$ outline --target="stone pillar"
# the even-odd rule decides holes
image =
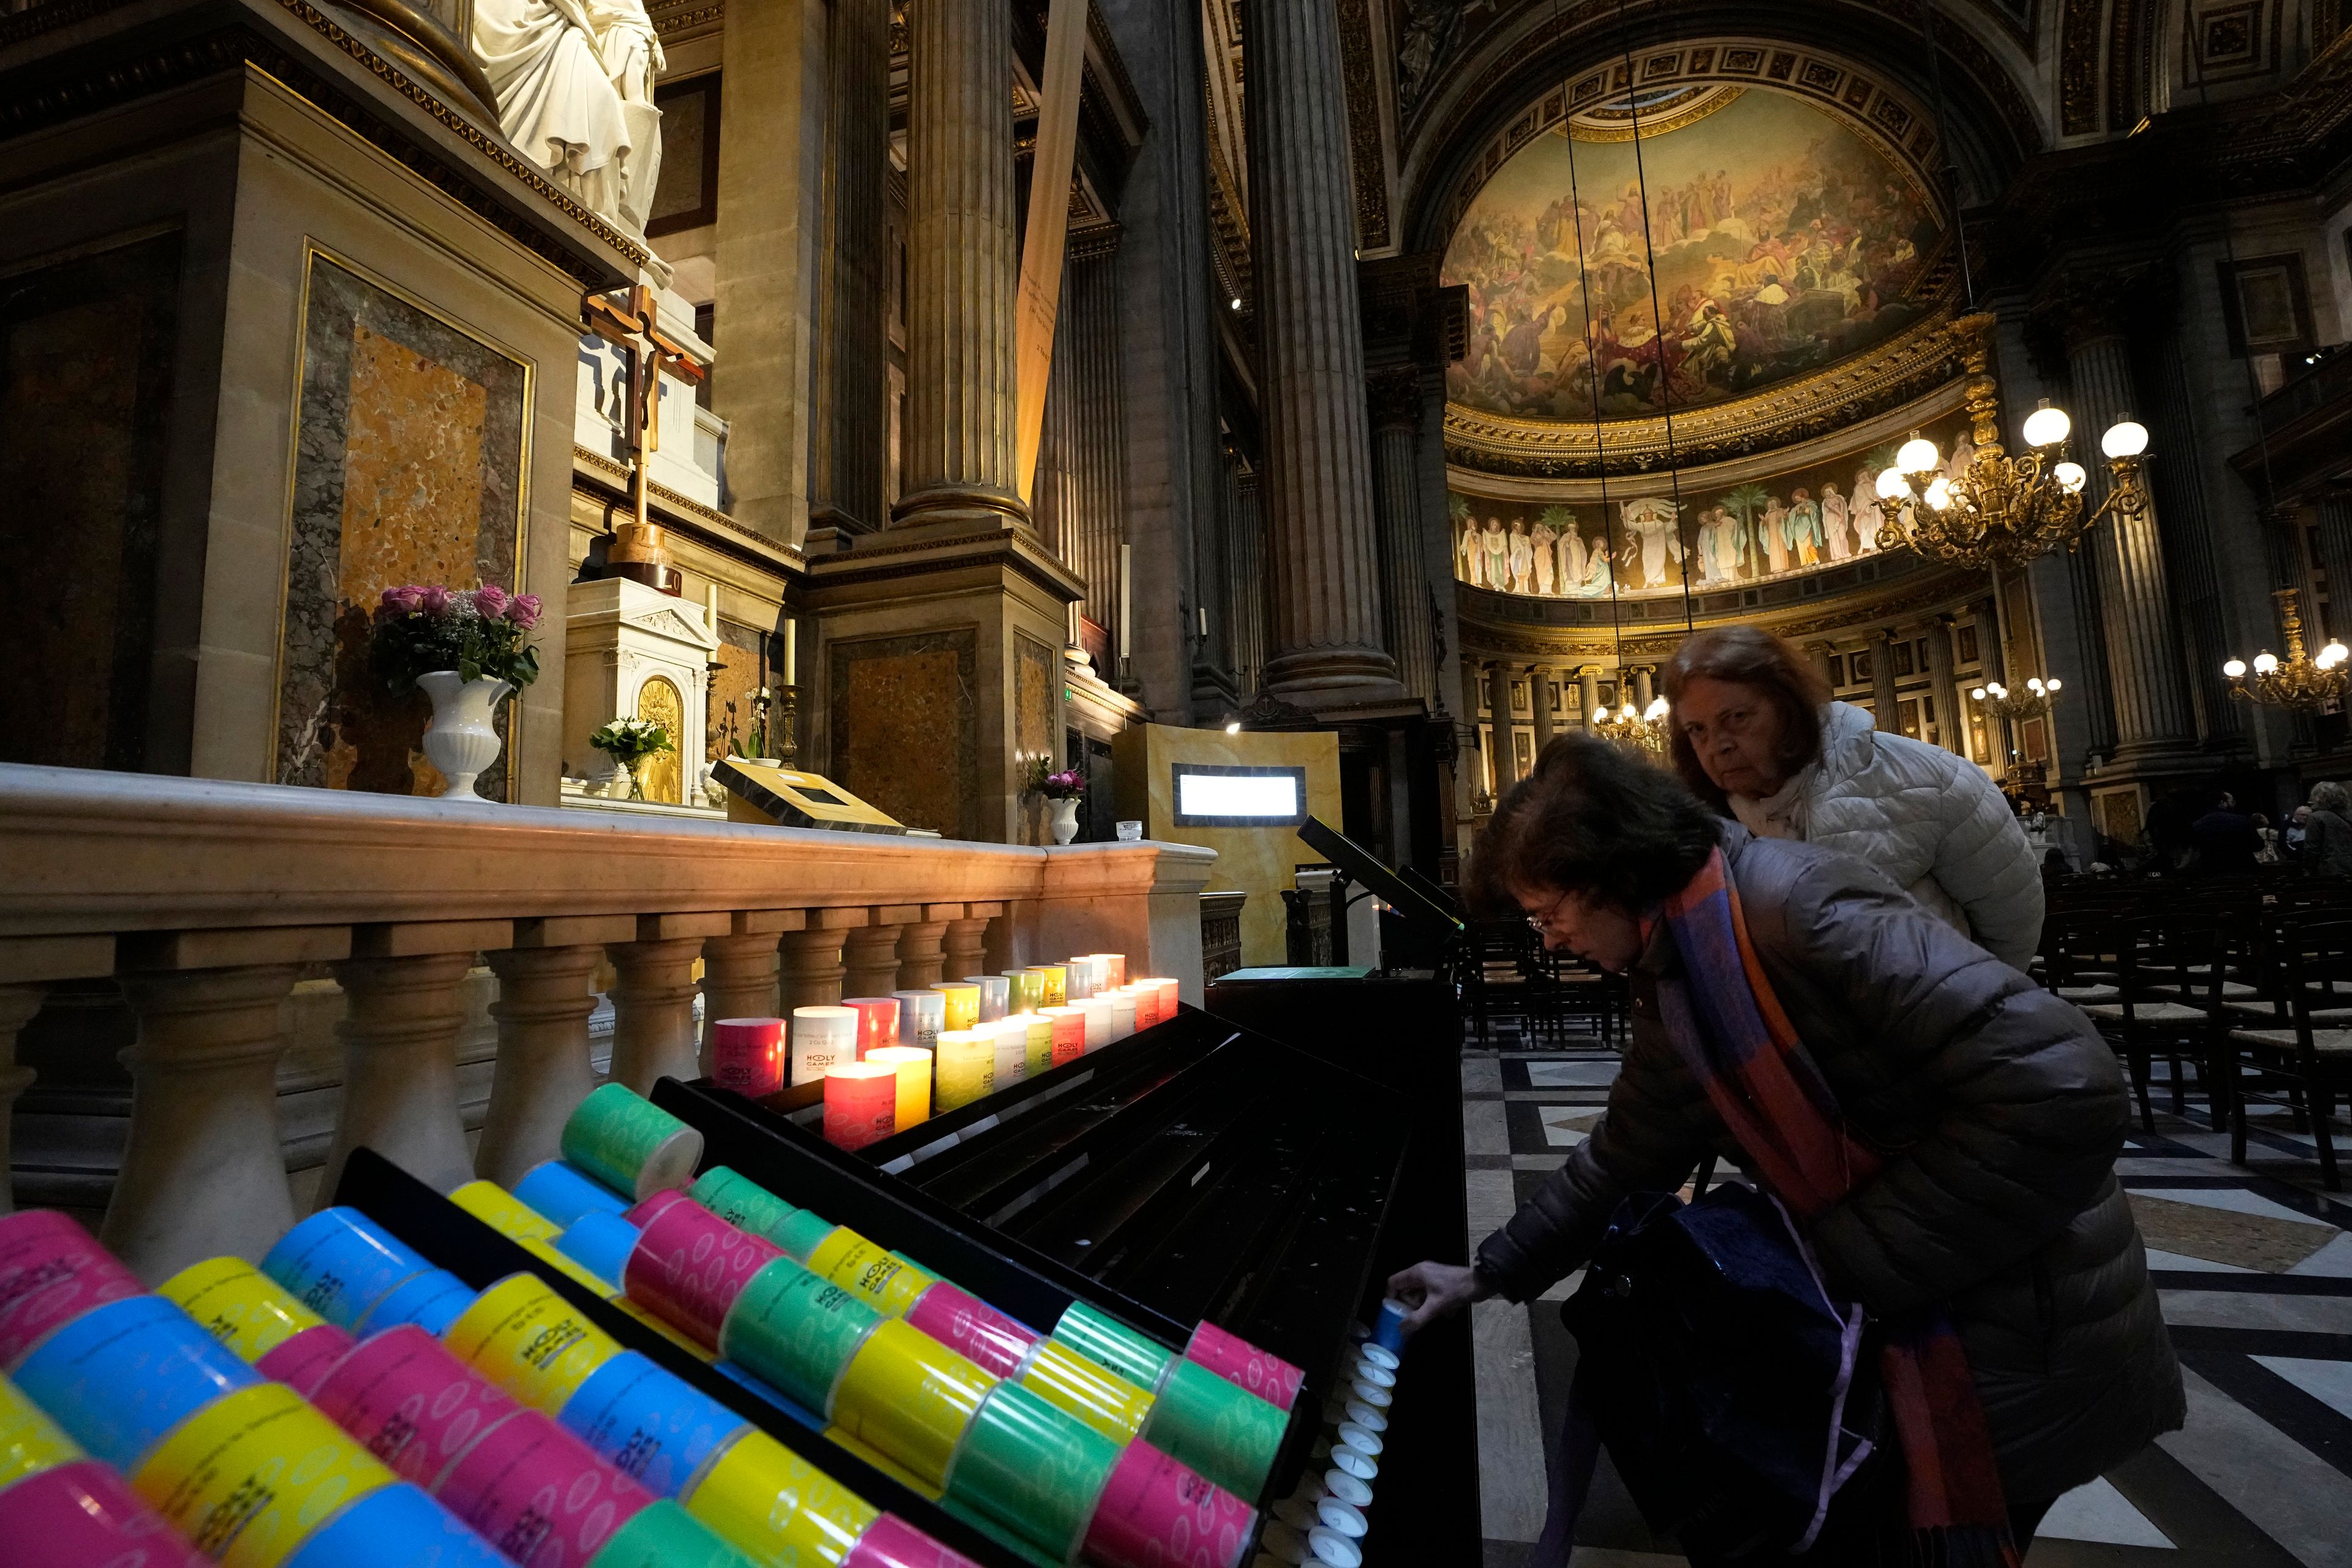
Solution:
[[[887,249],[885,210],[889,135],[889,0],[832,0],[827,66],[824,239],[816,258],[815,385],[820,393],[812,429],[810,525],[858,534],[878,529],[886,519],[884,483],[887,353]]]
[[[1825,688],[1833,692],[1837,683],[1833,678],[1830,660],[1835,649],[1831,643],[1822,641],[1807,644],[1804,650],[1812,660]]]
[[[471,1178],[474,1171],[456,1093],[456,1045],[467,1016],[458,991],[477,955],[470,951],[352,959],[336,966],[336,977],[346,996],[346,1015],[336,1029],[344,1048],[343,1101],[319,1187],[322,1204],[330,1202],[352,1150],[367,1145],[434,1189],[446,1193]]]
[[[2305,617],[2307,629],[2324,626],[2325,635],[2306,637],[2315,651],[2332,639],[2352,642],[2352,492],[2332,492],[2323,496],[2318,506],[2318,542],[2321,565],[2326,580],[2327,603],[2324,614],[2307,613]]]
[[[894,510],[893,525],[931,522],[996,524],[1027,518],[1015,469],[1016,413],[1015,298],[1019,271],[1012,120],[1010,13],[993,0],[925,0],[908,7],[907,322],[908,389],[902,440],[906,485]]]
[[[1274,595],[1274,651],[1266,669],[1266,689],[1301,705],[1390,699],[1402,695],[1394,662],[1381,646],[1383,619],[1367,429],[1346,82],[1333,5],[1255,0],[1246,11],[1251,86],[1245,103],[1251,226],[1259,348],[1259,396],[1265,440],[1267,541]]]
[[[935,987],[942,981],[945,958],[943,946],[951,922],[964,918],[964,906],[958,904],[935,904],[924,906],[920,918],[902,926],[898,951],[899,982],[896,989],[917,990]]]
[[[693,1027],[693,963],[700,955],[706,933],[680,935],[608,945],[607,952],[618,976],[611,991],[615,1015],[610,1079],[643,1095],[664,1075],[688,1081],[700,1073],[699,1055]],[[658,917],[643,917],[640,929]]]
[[[1537,664],[1529,668],[1529,687],[1533,720],[1535,753],[1538,758],[1554,737],[1553,710],[1556,688],[1555,673],[1549,665]]]
[[[35,1080],[34,1070],[16,1065],[14,1054],[18,1033],[38,1012],[47,995],[44,988],[37,985],[0,987],[0,1216],[13,1212],[10,1173],[11,1146],[10,1129],[14,1102]]]
[[[226,1253],[257,1262],[295,1222],[277,1116],[276,1072],[286,1046],[279,1011],[300,971],[296,963],[125,973],[120,982],[139,1020],[138,1039],[122,1053],[132,1081],[129,1140],[98,1239],[149,1284],[156,1284],[190,1263]]]
[[[1892,635],[1890,629],[1881,628],[1870,633],[1870,642],[1874,728],[1882,733],[1895,734],[1900,733],[1896,717],[1896,683],[1892,657]]]
[[[1260,476],[1255,468],[1241,463],[1233,477],[1233,548],[1229,556],[1230,598],[1237,686],[1245,700],[1264,687],[1267,634],[1265,531],[1261,505]]]
[[[781,1011],[788,1018],[793,1007],[838,1004],[844,994],[842,958],[846,930],[866,923],[867,910],[862,908],[808,910],[807,929],[784,934],[781,941]]]
[[[593,980],[604,951],[598,945],[515,947],[484,955],[499,982],[499,994],[489,1010],[498,1028],[498,1054],[489,1100],[473,1165],[478,1175],[509,1188],[533,1166],[558,1154],[562,1126],[573,1109],[598,1083],[590,1058],[588,1022],[596,1004]]]
[[[2181,654],[2183,645],[2169,586],[2156,510],[2153,503],[2135,521],[2110,515],[2084,547],[2095,552],[2110,696],[2116,718],[2116,762],[2125,763],[2186,757],[2194,739]],[[2113,311],[2078,312],[2066,322],[2068,357],[2075,403],[2072,415],[2094,453],[2101,434],[2137,405],[2122,319]],[[2086,508],[2096,508],[2111,488],[2104,460],[2095,456],[2084,463],[2091,475],[2084,498]]]
[[[1121,232],[1113,225],[1069,237],[1066,281],[1062,305],[1069,328],[1066,360],[1058,352],[1053,374],[1075,394],[1074,423],[1076,446],[1078,525],[1076,554],[1070,564],[1087,582],[1086,616],[1106,629],[1112,668],[1099,673],[1114,684],[1123,676],[1116,664],[1120,640],[1118,608],[1120,550],[1126,540],[1124,384],[1119,363],[1119,301],[1117,250]]]
[[[909,921],[921,920],[922,906],[885,906],[873,908],[869,924],[846,931],[843,952],[843,994],[852,996],[887,996],[900,987],[898,949],[902,931]]]
[[[1509,668],[1498,660],[1488,671],[1493,793],[1498,799],[1517,780],[1516,763]]]
[[[1632,699],[1637,714],[1644,716],[1655,694],[1654,686],[1654,668],[1648,666],[1636,666],[1629,671],[1633,689]]]
[[[1594,714],[1600,706],[1599,690],[1600,666],[1587,664],[1578,668],[1580,710],[1578,717],[1580,727],[1590,730]]]
[[[728,344],[714,364],[713,410],[730,422],[726,459],[730,515],[765,537],[797,546],[805,535],[810,479],[810,401],[814,386],[810,310],[823,229],[826,6],[781,4],[737,7],[721,32],[723,94],[720,128],[714,330]]]
[[[1968,754],[1965,717],[1961,710],[1952,640],[1954,618],[1944,615],[1936,618],[1927,628],[1928,664],[1940,743],[1946,748],[1964,757]]]
[[[1428,593],[1423,568],[1417,447],[1424,398],[1418,372],[1409,364],[1375,372],[1370,381],[1370,405],[1373,432],[1375,486],[1385,640],[1407,692],[1434,707],[1436,698]],[[1538,749],[1548,735],[1549,721],[1538,719]]]

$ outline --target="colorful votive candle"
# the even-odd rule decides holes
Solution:
[[[889,1135],[895,1130],[897,1088],[899,1068],[895,1062],[862,1061],[837,1065],[827,1069],[824,1080],[824,1134],[827,1142],[843,1149],[856,1150]]]
[[[752,1098],[774,1093],[785,1086],[787,1060],[784,1049],[785,1023],[780,1017],[719,1019],[711,1026],[710,1077],[719,1086]]]
[[[1083,1010],[1076,1006],[1063,1005],[1044,1007],[1040,1013],[1053,1024],[1052,1049],[1054,1065],[1058,1067],[1076,1059],[1086,1053],[1086,1021]]]
[[[1089,995],[1075,1003],[1084,1017],[1086,1050],[1092,1051],[1100,1048],[1110,1042],[1111,1007],[1108,997]]]
[[[1066,976],[1066,1000],[1074,1004],[1092,996],[1096,989],[1094,970],[1090,961],[1082,956],[1073,956],[1062,966]]]
[[[944,1027],[945,994],[935,988],[894,992],[892,996],[899,1003],[898,1046],[918,1047],[928,1052],[935,1047],[937,1035]]]
[[[1066,1005],[1068,995],[1066,966],[1058,964],[1034,965],[1034,971],[1044,978],[1044,1006]]]
[[[859,1017],[857,1010],[845,1006],[819,1005],[793,1008],[791,1033],[791,1082],[796,1086],[819,1081],[829,1068],[856,1061]]]
[[[1125,985],[1128,981],[1125,954],[1121,953],[1108,952],[1089,955],[1103,962],[1107,985],[1115,988]]]
[[[985,1023],[1000,1021],[1009,1013],[1009,983],[1005,976],[999,974],[984,974],[974,978],[980,988],[979,1022]]]
[[[857,1058],[862,1060],[871,1049],[898,1043],[899,1004],[895,996],[845,998],[842,1005],[856,1012],[859,1019],[856,1039]]]
[[[866,1065],[889,1065],[898,1074],[894,1111],[894,1130],[901,1131],[927,1120],[930,1113],[933,1050],[918,1046],[903,1045],[880,1047],[866,1056]]]
[[[945,1030],[969,1030],[978,1023],[981,992],[977,983],[966,981],[948,981],[939,985],[945,1000]]]
[[[1114,1042],[1127,1038],[1136,1031],[1136,1001],[1132,993],[1116,989],[1106,994],[1111,1015],[1109,1037]]]
[[[989,1094],[993,1089],[995,1052],[993,1034],[974,1028],[950,1029],[941,1032],[937,1058],[937,1104],[940,1110],[952,1110]]]
[[[1043,1072],[1052,1068],[1052,1021],[1034,1012],[1024,1012],[1010,1016],[1004,1023],[1023,1025],[1024,1031],[1024,1077]]]
[[[993,1083],[1000,1089],[1020,1081],[1027,1075],[1027,1024],[1025,1019],[1001,1019],[982,1026],[982,1031],[992,1034],[994,1044]]]

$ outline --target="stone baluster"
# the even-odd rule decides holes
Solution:
[[[115,942],[110,934],[0,938],[0,1216],[12,1212],[10,1127],[15,1101],[36,1080],[33,1069],[16,1065],[15,1055],[19,1035],[45,1005],[48,982],[87,979],[112,974],[116,967]]]
[[[785,933],[804,930],[807,912],[800,910],[760,910],[734,911],[729,934],[706,939],[703,947],[703,1049],[699,1066],[706,1077],[711,1070],[710,1049],[716,1023],[728,1018],[779,1016],[780,941]]]
[[[902,932],[908,922],[921,920],[922,907],[919,905],[874,906],[867,925],[845,932],[843,955],[845,996],[886,996],[900,987],[898,950]]]
[[[353,956],[335,969],[347,1007],[336,1032],[344,1047],[345,1073],[341,1110],[319,1185],[320,1207],[331,1202],[344,1165],[353,1149],[367,1146],[429,1185],[446,1193],[471,1178],[473,1163],[457,1100],[456,1047],[467,1016],[459,988],[481,951],[505,948],[513,941],[510,921],[442,921],[362,927],[353,933]]]
[[[730,934],[733,921],[727,912],[637,916],[636,940],[607,946],[617,977],[611,993],[616,1013],[610,1079],[645,1095],[660,1077],[693,1079],[700,1071],[691,1007],[697,991],[691,971],[707,938]]]
[[[941,979],[969,979],[993,969],[1001,971],[1014,966],[1010,952],[999,953],[997,945],[1009,935],[1012,921],[1000,918],[1007,912],[1004,903],[966,903],[961,916],[948,921]]]
[[[930,904],[922,907],[921,919],[908,921],[902,929],[898,947],[898,989],[916,990],[935,987],[943,977],[945,959],[943,945],[952,921],[964,918],[965,907],[961,904]]]
[[[1537,664],[1529,669],[1529,684],[1534,732],[1534,748],[1537,757],[1540,756],[1554,736],[1553,714],[1555,699],[1555,680],[1553,669],[1548,665]]]
[[[562,1126],[581,1100],[598,1085],[590,1053],[588,1021],[595,1007],[594,977],[607,943],[626,942],[635,935],[635,919],[626,914],[525,920],[516,923],[513,947],[485,952],[486,962],[499,981],[499,994],[489,1010],[498,1028],[498,1052],[491,1089],[474,1163],[476,1174],[509,1187],[533,1166],[558,1154]]]
[[[124,939],[120,984],[139,1021],[138,1038],[122,1055],[133,1082],[129,1137],[99,1239],[152,1286],[194,1261],[226,1253],[257,1261],[295,1221],[278,1119],[276,1074],[286,1046],[279,1013],[304,963],[341,960],[351,952],[350,927],[297,927],[161,933]]]
[[[807,911],[803,930],[784,933],[781,942],[782,978],[782,1009],[786,1017],[798,1006],[839,1004],[844,994],[844,950],[846,932],[869,923],[870,910],[862,907],[813,909]]]

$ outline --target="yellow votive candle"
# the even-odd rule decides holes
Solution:
[[[881,1047],[866,1054],[866,1062],[890,1065],[898,1073],[894,1129],[900,1131],[927,1120],[930,1113],[933,1051],[914,1046]]]
[[[942,982],[938,988],[945,996],[945,1028],[950,1031],[971,1029],[978,1023],[981,992],[977,984],[962,981]]]
[[[940,1035],[937,1058],[937,1103],[940,1111],[952,1110],[990,1094],[994,1087],[994,1037],[992,1030],[950,1028]]]

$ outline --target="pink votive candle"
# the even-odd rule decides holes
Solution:
[[[824,1135],[827,1142],[845,1150],[856,1150],[891,1134],[895,1129],[898,1064],[888,1061],[846,1063],[828,1069],[824,1079]]]
[[[772,1017],[719,1019],[711,1026],[711,1078],[717,1085],[753,1098],[774,1093],[784,1088],[787,1060],[784,1047],[785,1027],[783,1019]]]

